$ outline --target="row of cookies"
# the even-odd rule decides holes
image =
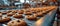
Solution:
[[[11,10],[4,12],[0,12],[0,18],[1,18],[3,13],[3,15],[6,14],[8,15],[6,16],[13,16],[15,18],[23,18],[23,14],[27,15],[26,18],[29,19],[34,19],[32,18],[36,19],[38,16],[42,16],[48,12],[48,11],[53,10],[53,8],[49,9],[43,8],[43,10],[39,8],[35,9],[37,8],[33,9],[27,9],[15,10]],[[18,13],[20,14],[15,14]],[[32,15],[32,16],[31,17],[31,15]]]
[[[47,8],[42,8],[44,9],[38,8],[30,8],[32,9],[27,9],[15,10],[11,10],[4,12],[0,12],[0,22],[4,22],[8,21],[10,22],[8,22],[7,25],[10,26],[27,26],[27,23],[23,20],[12,20],[11,19],[10,16],[13,16],[15,18],[19,18],[17,19],[22,18],[26,17],[24,18],[27,18],[29,20],[37,20],[37,17],[41,17],[42,16],[50,11],[54,10],[54,8],[49,9]],[[7,15],[7,17],[3,17],[2,15]],[[24,14],[26,16],[23,17],[23,16]],[[10,20],[12,21],[10,21],[9,21]]]

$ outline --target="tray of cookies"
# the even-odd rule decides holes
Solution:
[[[0,10],[0,24],[1,22],[3,26],[34,26],[34,23],[39,19],[51,11],[55,9],[53,8],[50,9],[46,8],[41,9],[39,8],[32,8],[30,9],[26,9],[14,10]]]

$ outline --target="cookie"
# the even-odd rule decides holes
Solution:
[[[12,16],[15,18],[23,18],[23,15],[21,14],[16,14]]]
[[[19,14],[23,14],[25,12],[23,10],[19,10],[18,12]]]
[[[32,15],[32,12],[30,11],[25,11],[24,14],[27,15]]]
[[[13,20],[9,22],[6,24],[9,26],[27,26],[27,23],[23,20]]]
[[[0,17],[0,22],[4,22],[12,20],[9,18],[11,17]]]
[[[27,19],[32,21],[33,19],[34,21],[38,19],[37,18],[36,16],[28,15],[24,17],[28,18]]]
[[[16,13],[9,12],[11,13],[7,13],[7,16],[12,16]]]

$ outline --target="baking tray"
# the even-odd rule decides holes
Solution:
[[[25,22],[26,22],[28,26],[34,26],[34,23],[38,20],[34,21],[33,21],[26,19],[24,13],[23,16],[25,18],[19,18],[25,20]],[[0,23],[0,26],[7,26],[7,23],[9,22],[3,22],[5,23]],[[9,17],[12,19],[10,20],[17,20],[19,19],[12,17],[14,16]],[[9,10],[0,10],[0,12],[4,12]],[[42,17],[37,17],[39,19]],[[7,15],[2,15],[5,16]]]
[[[52,20],[55,13],[56,11],[56,10],[53,10],[52,14],[48,16],[48,14],[46,14],[46,17],[43,23],[42,23],[42,26],[49,26],[50,23],[51,23],[51,21],[49,21],[51,19]],[[23,18],[23,20],[25,20],[26,23],[28,24],[28,26],[34,26],[36,21],[31,21],[26,19],[26,18]],[[7,26],[5,21],[5,23],[2,23],[2,24],[0,23],[0,26]],[[15,19],[18,20],[18,19],[11,17],[12,20],[15,20]],[[8,10],[0,10],[2,13],[3,11],[8,11]],[[42,17],[38,17],[38,19],[42,18]],[[46,22],[48,21],[49,23]],[[23,16],[25,16],[24,14]],[[47,20],[47,19],[49,19]],[[44,15],[45,16],[45,15]],[[51,15],[52,15],[52,16]],[[51,17],[50,16],[51,16]]]

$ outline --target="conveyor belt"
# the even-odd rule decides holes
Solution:
[[[56,12],[56,10],[54,10],[48,13],[48,14],[41,18],[37,21],[35,26],[50,26],[53,19]]]
[[[40,18],[39,20],[35,22],[35,24],[32,22],[30,22],[34,24],[29,26],[50,26],[53,19],[56,12],[56,8],[55,10],[51,11],[46,15]],[[1,23],[0,25],[1,26]],[[4,26],[5,26],[5,25],[4,24]]]

